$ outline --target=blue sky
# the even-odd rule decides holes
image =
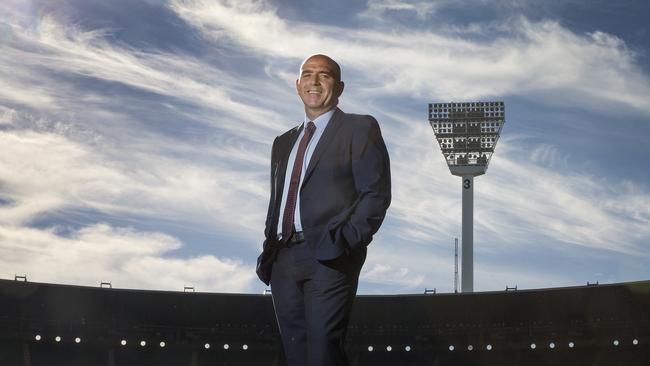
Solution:
[[[460,236],[461,179],[450,175],[427,120],[428,102],[503,100],[506,104],[506,124],[487,173],[475,180],[475,287],[477,291],[565,286],[650,279],[650,194],[647,141],[650,136],[650,36],[645,19],[650,7],[645,1],[411,1],[389,0],[345,1],[205,1],[197,0],[31,1],[7,0],[0,11],[0,278],[25,273],[31,281],[94,285],[110,280],[114,287],[177,290],[193,285],[198,291],[261,293],[265,288],[254,275],[254,262],[260,250],[268,196],[270,147],[274,137],[301,122],[304,111],[293,86],[301,59],[313,53],[326,53],[341,63],[346,89],[339,106],[347,112],[372,114],[379,120],[391,159],[394,198],[382,228],[373,241],[361,277],[359,293],[420,293],[426,288],[453,292],[453,241]]]

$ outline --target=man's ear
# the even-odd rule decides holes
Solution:
[[[299,79],[296,79],[296,91],[299,95]]]
[[[340,97],[342,95],[345,85],[343,81],[338,81],[340,82],[337,82],[338,86],[337,95],[338,93],[337,97]]]

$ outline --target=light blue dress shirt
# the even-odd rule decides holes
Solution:
[[[297,200],[294,215],[294,224],[296,231],[302,231],[300,215],[300,190],[305,174],[313,153],[323,133],[336,109],[335,108],[317,117],[314,121],[316,129],[307,146],[299,183]],[[299,143],[305,132],[305,126],[310,120],[305,115],[302,131],[296,140],[289,156],[285,175],[281,206],[279,211],[280,215],[278,222],[277,233],[281,236],[282,228],[282,224],[286,203],[292,172],[296,157]]]

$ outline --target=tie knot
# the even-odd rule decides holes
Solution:
[[[307,132],[311,134],[312,133],[315,131],[316,127],[313,121],[309,121],[307,124],[306,129]]]

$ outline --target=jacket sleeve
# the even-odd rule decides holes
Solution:
[[[274,231],[272,227],[273,221],[273,213],[275,205],[276,195],[276,178],[278,163],[276,156],[276,146],[278,139],[277,137],[273,142],[271,157],[270,188],[270,195],[264,232],[265,238],[262,245],[262,253],[257,257],[256,272],[259,279],[268,286],[270,282],[272,265],[275,258],[276,252],[274,249],[274,240],[270,237]]]
[[[390,164],[388,153],[377,122],[372,116],[367,116],[366,123],[361,123],[359,128],[355,129],[351,143],[351,165],[354,182],[357,193],[357,199],[347,212],[347,219],[342,221],[334,236],[336,241],[343,239],[349,248],[353,250],[369,244],[382,223],[391,201],[391,187]]]
[[[265,224],[264,237],[267,238],[270,236],[273,231],[271,226],[273,221],[273,213],[277,197],[276,196],[276,179],[278,164],[279,166],[276,156],[276,149],[277,145],[278,137],[276,137],[273,143],[272,148],[271,158],[270,181],[270,189],[269,202]]]

